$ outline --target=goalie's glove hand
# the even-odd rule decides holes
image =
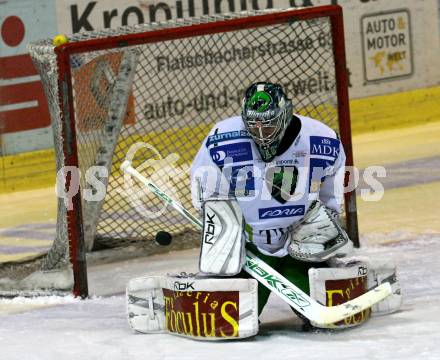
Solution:
[[[292,229],[290,243],[288,247],[288,251],[291,256],[301,261],[318,262],[323,262],[334,256],[344,256],[347,252],[351,251],[352,245],[346,233],[339,225],[337,212],[330,210],[318,200],[312,203],[303,219]]]

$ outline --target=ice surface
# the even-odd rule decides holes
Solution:
[[[440,275],[440,236],[433,234],[420,235],[415,238],[407,234],[402,241],[384,245],[376,244],[382,235],[364,239],[362,253],[372,256],[391,257],[397,262],[404,296],[404,307],[397,313],[381,317],[374,317],[361,327],[338,332],[319,331],[309,333],[299,332],[299,321],[282,301],[273,295],[261,318],[262,322],[259,336],[244,341],[210,342],[195,341],[170,335],[132,335],[126,319],[125,300],[122,293],[128,279],[145,274],[163,274],[168,272],[195,271],[197,264],[197,250],[190,250],[112,264],[92,267],[89,280],[91,292],[99,295],[83,301],[70,297],[64,298],[56,297],[29,299],[0,300],[0,312],[10,312],[0,317],[0,360],[23,359],[43,359],[48,360],[71,359],[189,359],[225,360],[240,359],[264,360],[291,359],[433,359],[440,360]]]

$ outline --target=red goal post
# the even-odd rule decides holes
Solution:
[[[66,44],[54,48],[49,39],[30,45],[30,52],[40,72],[48,100],[55,137],[57,170],[77,168],[84,174],[90,166],[104,165],[110,174],[105,182],[106,197],[98,201],[84,201],[84,193],[91,189],[82,176],[79,189],[70,199],[58,199],[57,237],[51,250],[41,266],[49,269],[62,263],[73,270],[73,294],[83,296],[88,294],[85,252],[95,247],[113,247],[152,241],[157,230],[166,230],[177,235],[195,230],[172,214],[164,214],[161,218],[148,221],[137,214],[118,191],[121,175],[118,167],[133,143],[140,142],[151,144],[164,158],[175,152],[179,156],[174,165],[186,170],[203,138],[215,122],[239,112],[240,91],[254,81],[267,80],[289,84],[287,92],[293,100],[295,111],[321,120],[335,129],[339,134],[347,155],[347,166],[353,166],[348,93],[348,77],[345,59],[342,7],[331,5],[297,9],[245,12],[103,30],[72,35]],[[358,235],[355,191],[345,194],[346,223],[349,236],[358,247]],[[190,204],[188,177],[176,174],[171,187],[186,207]],[[134,158],[135,166],[157,153],[150,147],[143,147]],[[153,212],[160,206],[157,199],[146,195],[140,204]],[[75,185],[75,172],[65,172],[65,189],[67,194]]]

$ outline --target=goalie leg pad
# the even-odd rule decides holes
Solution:
[[[338,268],[334,267],[326,268],[313,268],[309,269],[309,274],[310,296],[322,304],[330,307],[341,304],[360,296],[368,291],[367,269],[366,264],[359,262],[352,262],[350,266]],[[322,328],[339,329],[343,329],[357,326],[368,320],[371,314],[371,310],[367,309],[337,323],[332,324],[328,326],[323,326],[310,322],[313,326]]]
[[[244,338],[256,335],[258,331],[258,313],[257,282],[253,279],[216,279],[204,277],[160,276],[134,278],[128,284],[126,293],[128,321],[134,332],[141,333],[167,333],[202,340],[226,340]]]
[[[402,304],[402,300],[401,287],[397,277],[396,266],[392,260],[381,260],[369,260],[367,263],[371,270],[368,278],[369,282],[369,289],[388,281],[391,284],[392,294],[372,307],[373,315],[383,315],[392,313],[398,311]]]
[[[201,247],[199,262],[199,271],[206,274],[225,276],[230,276],[237,275],[242,269],[245,259],[244,221],[241,211],[237,202],[233,200],[210,200],[203,203],[203,225]]]
[[[383,315],[392,313],[398,311],[402,304],[402,300],[401,287],[397,277],[396,265],[392,259],[384,259],[378,258],[374,259],[364,256],[350,256],[352,257],[340,258],[335,258],[331,259],[331,264],[338,267],[348,266],[352,263],[360,262],[364,263],[368,272],[368,290],[372,289],[385,282],[389,282],[393,293],[383,300],[372,307],[373,315]]]

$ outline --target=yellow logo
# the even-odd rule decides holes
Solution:
[[[406,51],[399,51],[386,53],[385,51],[381,51],[376,53],[369,58],[373,61],[375,67],[379,69],[382,76],[387,69],[390,72],[392,72],[395,70],[400,70],[400,71],[404,70],[404,66],[403,66],[402,62],[406,57]]]

